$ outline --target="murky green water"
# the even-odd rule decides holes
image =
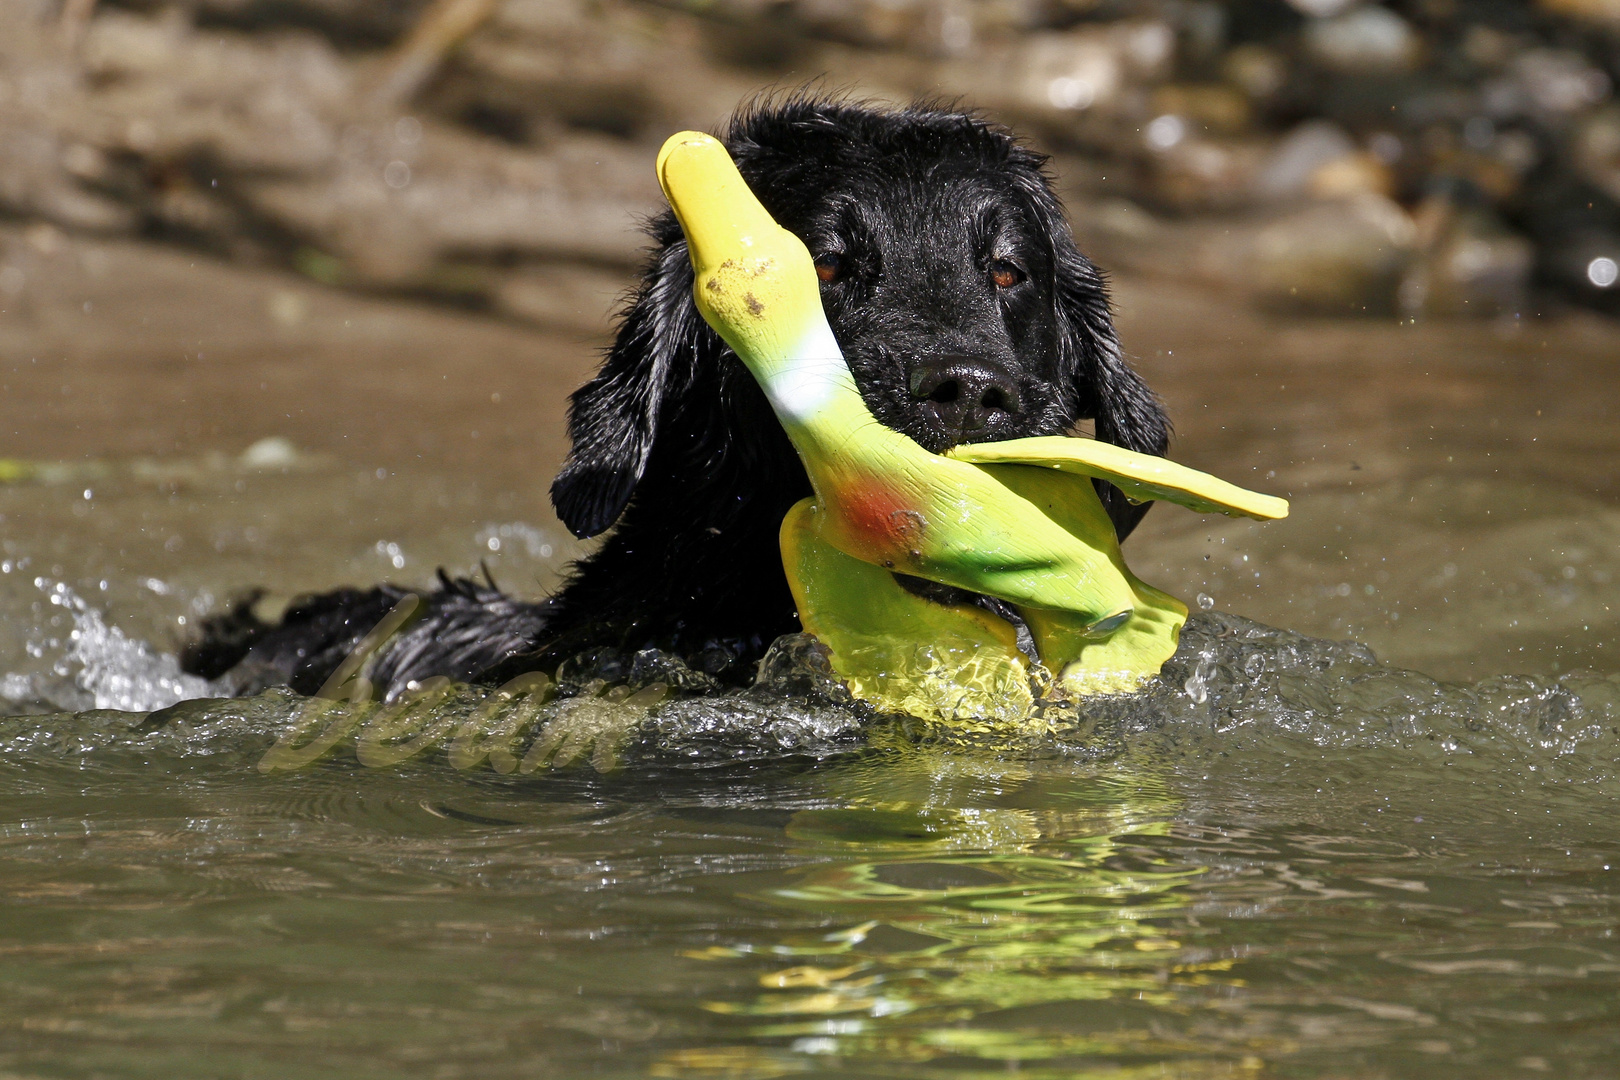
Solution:
[[[276,691],[248,701],[185,703],[160,716],[104,710],[0,720],[1,1067],[18,1076],[872,1076],[1610,1076],[1620,1047],[1620,841],[1615,837],[1620,678],[1521,676],[1451,687],[1377,662],[1365,647],[1314,640],[1217,613],[1197,615],[1159,685],[1145,695],[1098,705],[1053,731],[986,749],[866,722],[836,706],[758,689],[657,704],[621,749],[617,770],[534,768],[524,750],[568,704],[548,703],[512,743],[523,770],[455,769],[440,747],[386,769],[360,765],[352,727],[328,756],[304,768],[262,772],[267,752],[308,714],[308,702]],[[175,696],[158,660],[127,643],[102,657],[102,690]],[[463,692],[434,714],[466,719],[484,702]],[[70,592],[53,588],[59,610],[93,622]],[[777,670],[777,690],[804,671]]]
[[[1610,1076],[1620,1046],[1620,847],[1614,833],[1620,680],[1505,679],[1463,691],[1369,663],[1367,653],[1202,615],[1159,691],[997,754],[841,725],[789,701],[773,710],[663,705],[615,773],[455,771],[437,752],[387,770],[362,768],[347,745],[308,769],[264,775],[256,766],[301,703],[284,695],[182,710],[157,732],[116,711],[28,717],[0,723],[5,919],[0,1061],[11,1075],[90,1076],[950,1076]]]
[[[1294,497],[1290,521],[1265,528],[1157,511],[1126,552],[1146,579],[1212,602],[1152,693],[1095,707],[1046,734],[990,747],[950,745],[780,690],[811,683],[790,667],[753,692],[656,704],[620,749],[620,768],[455,769],[441,747],[387,769],[361,766],[351,733],[314,766],[266,773],[258,765],[305,705],[285,695],[179,706],[158,726],[145,711],[206,692],[166,656],[194,618],[249,583],[269,586],[271,604],[303,588],[390,578],[425,585],[435,567],[488,567],[506,587],[538,595],[577,551],[543,505],[549,462],[467,453],[459,463],[365,453],[239,456],[242,444],[155,460],[112,456],[0,489],[0,693],[18,716],[0,721],[0,1077],[977,1077],[1611,1077],[1620,1058],[1620,688],[1614,650],[1620,590],[1612,333],[1566,334],[1550,351],[1482,329],[1395,338],[1388,329],[1217,323],[1202,309],[1153,329],[1127,282],[1126,333],[1180,419],[1184,460]],[[481,702],[462,693],[442,715],[469,717]],[[551,703],[521,735],[527,741],[564,707]]]

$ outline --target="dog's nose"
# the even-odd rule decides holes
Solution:
[[[1018,384],[1007,369],[992,361],[964,355],[947,355],[919,363],[910,371],[909,388],[912,397],[948,437],[956,441],[972,441],[1020,413],[1021,405]]]

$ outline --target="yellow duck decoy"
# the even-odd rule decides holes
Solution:
[[[1174,653],[1186,605],[1133,577],[1123,560],[1116,535],[1091,481],[1101,477],[1138,500],[1164,499],[1198,510],[1267,519],[1286,516],[1287,501],[1245,490],[1173,462],[1087,439],[1045,437],[966,445],[937,456],[870,415],[826,320],[812,259],[802,241],[776,223],[754,196],[721,143],[704,133],[682,132],[666,141],[657,159],[658,180],[684,232],[695,273],[694,299],[701,314],[755,376],[806,467],[814,495],[791,508],[780,529],[784,564],[803,626],[830,650],[833,669],[856,696],[880,709],[951,721],[1023,719],[1033,706],[1032,664],[1044,691],[1068,698],[1135,690]],[[990,596],[1014,608],[1030,630],[1038,656],[1025,657],[1012,623],[979,606],[938,604],[901,586],[897,573]]]

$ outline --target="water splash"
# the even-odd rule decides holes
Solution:
[[[1215,672],[1214,664],[1215,654],[1211,648],[1200,649],[1197,662],[1192,675],[1182,684],[1187,695],[1195,704],[1202,704],[1208,700],[1208,682]]]
[[[1459,765],[1607,779],[1620,755],[1620,675],[1500,676],[1469,684],[1449,684],[1381,663],[1365,645],[1313,638],[1221,612],[1198,612],[1187,622],[1177,654],[1141,693],[1045,705],[1040,724],[976,733],[875,715],[850,697],[831,672],[824,650],[807,635],[789,635],[772,646],[752,687],[728,688],[672,655],[652,651],[581,656],[558,672],[560,695],[537,711],[525,741],[570,733],[586,718],[592,756],[634,768],[693,768],[893,750],[903,744],[986,749],[998,755],[1148,762],[1317,757],[1325,750],[1382,749],[1415,766]],[[51,602],[72,616],[72,630],[59,639],[41,630],[28,644],[46,670],[0,676],[0,692],[13,712],[123,710],[130,733],[140,730],[140,714],[219,692],[207,682],[180,673],[176,659],[122,633],[67,586],[41,577],[35,582]],[[219,740],[246,704],[201,702],[189,723],[202,724]],[[480,708],[490,691],[466,686],[428,711],[446,722]],[[297,709],[277,690],[246,743],[258,744],[264,731],[291,723]],[[56,716],[51,729],[62,735],[99,719]],[[655,684],[669,689],[657,699],[631,696]],[[424,760],[443,760],[441,746],[424,747]],[[599,747],[597,727],[612,735]]]
[[[1401,750],[1410,758],[1455,763],[1469,758],[1532,766],[1541,761],[1607,776],[1620,756],[1620,676],[1575,671],[1558,677],[1502,674],[1472,683],[1446,683],[1380,662],[1365,644],[1313,638],[1222,612],[1194,615],[1186,626],[1178,652],[1143,694],[1082,705],[1079,715],[1122,747],[1153,742],[1143,736],[1168,735],[1212,753],[1290,746],[1313,749],[1387,748]]]
[[[51,605],[62,609],[73,621],[65,634],[54,632],[47,622],[27,639],[27,655],[45,662],[41,671],[7,673],[0,677],[0,694],[14,710],[44,707],[67,710],[106,709],[137,713],[148,712],[216,692],[208,681],[182,673],[175,655],[156,651],[146,642],[130,638],[118,628],[107,624],[101,613],[64,582],[36,576],[34,583]]]

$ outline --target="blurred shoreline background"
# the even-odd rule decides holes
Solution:
[[[540,324],[596,331],[640,252],[636,221],[660,206],[646,160],[661,137],[680,127],[712,128],[757,93],[809,86],[895,104],[921,99],[959,101],[1009,124],[1051,153],[1083,245],[1105,266],[1209,282],[1272,310],[1377,316],[1517,318],[1579,305],[1620,311],[1620,0],[1417,0],[1385,4],[1344,0],[496,0],[9,0],[0,16],[0,213],[76,233],[154,239],[243,263],[282,266],[325,284],[444,300]],[[27,289],[26,252],[0,259],[0,302]]]

